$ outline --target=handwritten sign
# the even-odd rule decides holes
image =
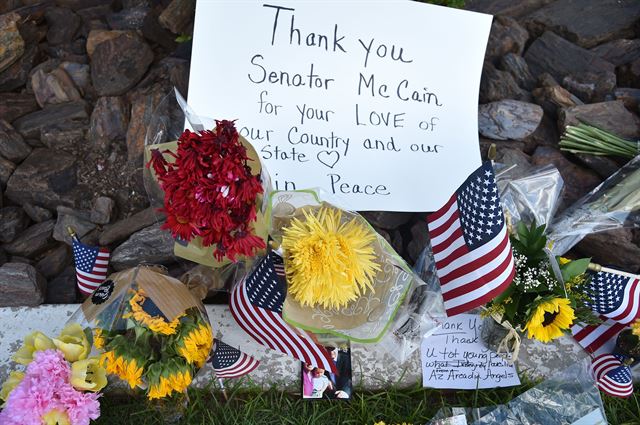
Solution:
[[[269,170],[276,189],[289,190],[321,187],[335,197],[346,208],[362,210],[433,211],[442,206],[458,186],[480,163],[477,124],[477,102],[482,64],[492,16],[408,1],[360,2],[313,2],[267,0],[263,1],[197,1],[188,101],[197,114],[216,119],[235,119],[240,133],[252,143]]]
[[[421,350],[421,357],[424,387],[455,389],[481,389],[519,385],[520,381],[515,366],[510,365],[507,361],[485,347],[480,340],[482,320],[478,315],[462,314],[449,318],[443,323],[442,328],[423,340]]]

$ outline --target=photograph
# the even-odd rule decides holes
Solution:
[[[352,380],[351,355],[349,341],[345,340],[320,338],[320,342],[329,354],[335,366],[335,373],[330,370],[324,370],[301,361],[301,372],[302,398],[307,399],[336,399],[347,400],[351,398],[352,394]]]

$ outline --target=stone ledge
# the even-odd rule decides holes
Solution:
[[[250,380],[242,381],[246,385],[256,385],[267,387],[275,385],[295,391],[299,390],[299,362],[257,344],[236,325],[227,306],[221,305],[207,305],[206,308],[216,336],[225,342],[237,347],[261,361],[260,366],[250,374]],[[37,329],[48,335],[56,335],[80,306],[75,304],[68,305],[44,305],[37,307],[24,307],[0,308],[0,323],[4,324],[0,330],[0,382],[4,381],[16,364],[10,360],[12,355],[21,345],[25,335]],[[421,382],[421,372],[419,356],[419,350],[415,351],[408,361],[402,364],[378,345],[367,345],[353,343],[352,348],[352,358],[354,381],[356,385],[372,390],[380,389],[395,385],[406,387],[414,386]],[[563,337],[554,344],[542,345],[524,339],[518,363],[519,370],[537,378],[551,375],[554,371],[568,366],[586,355],[578,345],[569,337]],[[210,366],[206,366],[197,379],[197,383],[205,385],[212,377]]]

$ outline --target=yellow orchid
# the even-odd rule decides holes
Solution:
[[[3,384],[0,390],[0,399],[4,401],[8,399],[9,395],[17,385],[21,382],[24,377],[24,372],[12,371],[7,379]]]
[[[27,365],[33,360],[33,352],[56,348],[52,340],[41,332],[35,331],[25,337],[23,346],[14,354],[13,358],[18,364]]]
[[[58,338],[54,338],[53,341],[56,347],[63,352],[66,360],[70,362],[86,359],[89,354],[91,348],[88,339],[81,326],[77,323],[73,323],[68,325],[63,329]]]
[[[48,412],[42,416],[43,424],[46,425],[71,425],[69,418],[66,412],[57,409],[53,409]]]
[[[100,366],[98,358],[93,357],[74,362],[71,367],[71,377],[70,381],[74,388],[81,391],[89,391],[96,392],[101,390],[107,385],[106,370]]]

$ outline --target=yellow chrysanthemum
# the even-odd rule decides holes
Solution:
[[[164,335],[174,335],[180,323],[180,318],[184,316],[184,315],[177,316],[173,321],[168,322],[161,317],[149,315],[142,307],[146,299],[145,294],[143,290],[139,290],[134,292],[129,302],[132,311],[123,315],[123,318],[132,318],[139,323],[152,331],[152,332]]]
[[[195,328],[189,331],[177,344],[177,351],[179,355],[186,359],[189,364],[194,364],[198,367],[202,367],[204,365],[209,354],[213,343],[213,337],[211,327],[207,324],[201,323]]]
[[[104,349],[105,345],[105,340],[103,335],[102,334],[102,329],[100,328],[95,328],[94,331],[93,340],[93,344],[96,348],[100,350]]]
[[[564,298],[554,298],[554,299],[540,303],[537,307],[524,329],[528,331],[528,338],[534,338],[545,343],[562,336],[564,331],[570,328],[575,318],[575,313],[568,299]]]
[[[316,212],[304,211],[305,220],[293,219],[290,226],[284,229],[282,246],[285,252],[288,293],[303,305],[315,306],[320,305],[327,308],[341,308],[369,289],[373,288],[372,280],[381,267],[375,262],[376,258],[373,243],[376,239],[375,233],[354,219],[346,223],[341,222],[342,214],[340,210],[323,208]]]
[[[132,389],[142,384],[142,375],[144,371],[143,367],[134,359],[127,359],[121,356],[116,355],[113,351],[104,352],[100,357],[100,365],[106,369],[107,373],[118,376],[121,379],[127,382]]]

